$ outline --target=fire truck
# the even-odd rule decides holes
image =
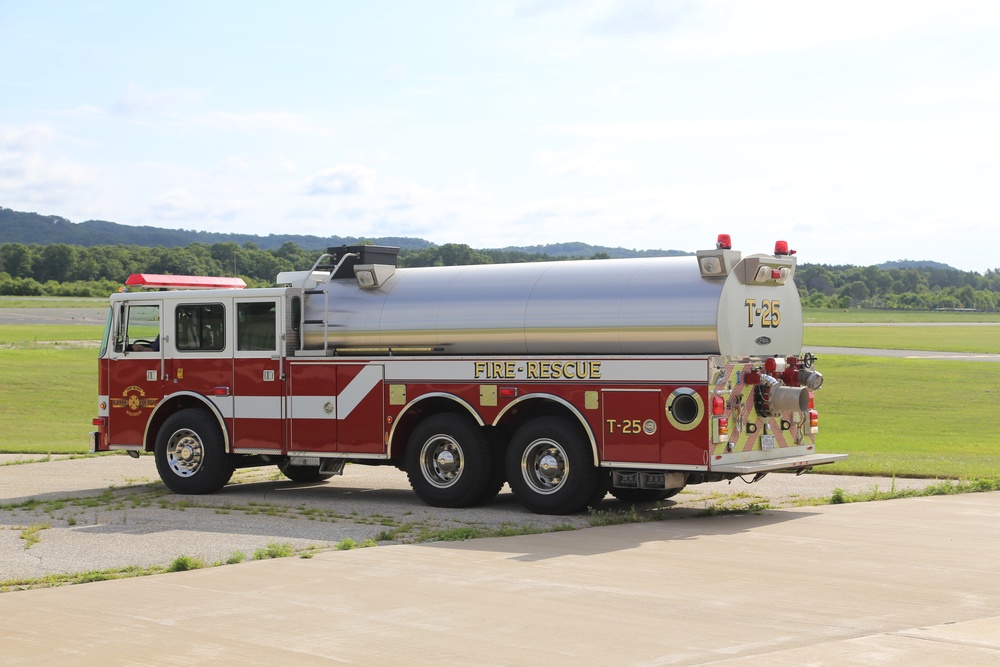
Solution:
[[[417,497],[436,507],[461,507],[490,502],[507,483],[518,501],[534,513],[572,514],[598,502],[608,493],[625,502],[650,502],[670,497],[688,485],[741,478],[753,481],[774,470],[804,471],[845,457],[817,452],[818,415],[813,399],[823,380],[812,354],[802,352],[803,316],[794,278],[796,259],[782,240],[771,254],[743,255],[721,234],[715,248],[687,256],[416,268],[398,268],[396,247],[348,246],[328,249],[310,270],[279,273],[275,287],[246,289],[240,279],[137,274],[126,281],[131,290],[112,295],[99,361],[98,413],[91,451],[152,452],[162,482],[176,494],[205,494],[220,490],[240,467],[274,465],[293,482],[317,482],[343,473],[347,464],[390,465],[404,470]]]

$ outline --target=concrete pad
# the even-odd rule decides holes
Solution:
[[[1000,664],[1000,492],[724,515],[466,542],[392,546],[320,554],[311,559],[283,559],[143,578],[0,595],[0,665],[71,664],[206,665],[229,659],[244,664],[385,664],[432,665],[486,664],[691,665]]]
[[[289,482],[272,467],[238,470],[233,483],[208,496],[171,495],[159,481],[152,455],[133,459],[125,455],[78,459],[33,457],[26,463],[15,455],[0,455],[0,592],[18,582],[55,575],[125,567],[165,567],[181,555],[210,564],[248,557],[274,543],[300,550],[328,550],[345,541],[413,542],[444,531],[543,530],[590,527],[592,518],[585,513],[567,517],[534,515],[519,505],[507,491],[485,506],[453,509],[433,508],[422,503],[410,490],[406,475],[392,467],[348,466],[346,474],[316,485]],[[659,508],[645,507],[641,512],[653,518],[684,518],[712,508],[754,505],[760,508],[794,506],[809,498],[829,498],[834,487],[844,489],[845,493],[923,487],[933,480],[899,480],[839,476],[774,474],[751,486],[742,482],[695,485]],[[619,512],[629,507],[609,497],[599,508],[605,512]],[[34,526],[37,542],[29,545],[23,533]]]

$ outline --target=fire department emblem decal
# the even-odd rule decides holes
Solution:
[[[112,408],[124,408],[128,416],[134,417],[140,415],[143,409],[155,407],[158,401],[158,398],[147,398],[143,389],[135,384],[124,389],[121,398],[115,398],[111,399],[111,404]]]

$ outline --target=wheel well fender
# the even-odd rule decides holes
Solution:
[[[422,395],[407,403],[394,420],[389,433],[387,447],[387,454],[390,459],[397,459],[405,456],[406,445],[413,430],[423,419],[431,415],[448,412],[467,414],[480,426],[485,426],[483,419],[468,402],[452,394],[441,392],[435,392]]]
[[[584,416],[573,404],[559,396],[548,394],[539,393],[535,394],[527,394],[516,399],[503,408],[494,420],[492,425],[496,427],[505,427],[515,430],[522,425],[535,418],[545,416],[563,416],[575,421],[580,425],[587,437],[592,451],[594,466],[600,466],[600,460],[596,437],[590,425]]]
[[[182,391],[163,397],[153,410],[147,422],[143,440],[145,451],[154,451],[157,436],[165,420],[172,415],[184,409],[201,409],[211,414],[218,423],[226,452],[231,452],[231,444],[229,434],[224,415],[218,406],[204,396],[194,392]]]

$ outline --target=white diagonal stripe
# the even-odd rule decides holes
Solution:
[[[374,388],[380,384],[383,378],[383,367],[379,365],[367,365],[361,371],[340,393],[337,398],[337,419],[346,419],[351,413],[370,392]]]

